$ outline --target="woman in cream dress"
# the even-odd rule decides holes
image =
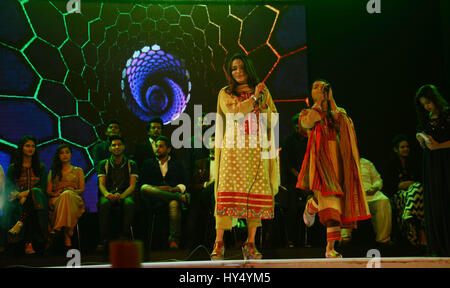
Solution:
[[[71,246],[71,238],[74,229],[79,219],[85,210],[84,202],[81,196],[85,188],[84,174],[82,169],[71,165],[72,149],[66,144],[60,144],[57,148],[53,158],[52,168],[48,176],[48,180],[47,193],[49,197],[50,222],[51,228],[51,238],[53,238],[56,231],[60,231],[64,230],[65,239],[64,244],[67,248]]]
[[[272,219],[274,215],[274,196],[278,192],[279,178],[279,169],[274,145],[273,117],[277,112],[269,91],[258,79],[250,59],[242,54],[234,54],[228,63],[227,71],[229,84],[219,92],[217,108],[215,151],[216,166],[215,171],[215,189],[216,205],[215,209],[216,227],[216,238],[211,257],[212,261],[223,259],[225,248],[223,241],[224,231],[232,228],[233,219],[240,218],[245,218],[247,222],[248,236],[246,241],[242,248],[244,258],[259,259],[263,256],[255,247],[255,236],[257,228],[261,226],[261,219]]]

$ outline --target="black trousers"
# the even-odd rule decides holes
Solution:
[[[100,228],[100,244],[111,240],[110,224],[120,229],[120,236],[125,237],[130,237],[130,226],[133,222],[135,211],[135,203],[131,195],[114,203],[113,203],[107,199],[103,196],[100,196],[99,203],[99,207],[98,211]],[[113,211],[120,214],[120,222],[111,223],[111,215]]]

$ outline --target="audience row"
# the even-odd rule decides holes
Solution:
[[[205,242],[205,231],[214,228],[205,221],[212,218],[214,210],[214,182],[212,170],[214,165],[214,134],[210,141],[210,148],[193,149],[180,161],[171,155],[172,149],[170,140],[162,135],[163,124],[160,119],[153,119],[148,126],[149,140],[136,146],[132,159],[121,136],[119,123],[115,120],[108,123],[106,134],[108,140],[95,145],[94,160],[98,176],[98,195],[99,243],[97,249],[102,252],[114,235],[110,234],[112,211],[120,212],[120,224],[114,223],[122,239],[131,239],[132,227],[136,222],[135,215],[138,209],[142,221],[136,221],[151,230],[152,236],[160,233],[161,226],[155,225],[154,220],[161,221],[161,216],[168,216],[168,248],[179,248],[182,236],[182,223],[187,223],[185,245],[190,249]],[[6,172],[6,181],[0,181],[2,191],[8,191],[1,219],[2,235],[1,244],[24,241],[26,254],[35,254],[33,243],[41,243],[45,250],[52,246],[58,234],[63,234],[65,247],[71,247],[74,228],[85,209],[82,195],[85,189],[83,170],[71,164],[72,149],[68,144],[61,144],[56,150],[48,177],[44,164],[40,163],[36,147],[36,139],[31,136],[24,136],[19,143],[16,156]],[[373,163],[361,157],[362,179],[372,217],[373,226],[377,243],[392,243],[391,231],[394,226],[394,237],[408,239],[412,245],[425,245],[422,187],[416,165],[410,156],[409,143],[405,135],[398,135],[393,142],[393,157],[383,180]],[[299,220],[305,204],[312,193],[295,188],[298,173],[306,147],[307,139],[298,132],[298,113],[292,120],[294,131],[283,142],[281,151],[283,183],[277,202],[284,214],[286,234],[289,247],[300,246],[304,228]],[[351,240],[351,231],[343,229],[343,243]],[[148,238],[149,232],[144,228],[143,238]],[[0,168],[0,179],[4,178],[4,171]],[[182,215],[188,217],[188,221],[182,221]]]

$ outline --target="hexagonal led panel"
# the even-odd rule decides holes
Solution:
[[[189,93],[191,88],[191,84],[189,80],[189,72],[183,68],[179,60],[170,54],[166,53],[156,44],[151,47],[147,46],[143,47],[140,51],[135,51],[132,57],[128,59],[126,67],[123,71],[122,80],[122,96],[131,111],[141,119],[147,121],[154,117],[160,117],[166,125],[177,118],[184,111],[189,100]]]
[[[38,1],[34,0],[0,0],[0,30],[0,119],[9,125],[0,125],[0,162],[5,169],[18,140],[25,133],[37,136],[43,151],[42,160],[48,162],[56,143],[65,142],[82,151],[73,163],[86,169],[86,191],[83,196],[90,211],[96,211],[97,191],[97,178],[92,166],[91,150],[103,132],[106,117],[121,115],[122,105],[136,115],[136,119],[145,121],[155,116],[161,117],[165,123],[171,122],[186,109],[191,96],[195,103],[211,104],[216,98],[219,89],[225,85],[224,64],[227,58],[235,52],[245,53],[252,59],[259,77],[267,84],[275,101],[298,101],[306,91],[307,73],[305,10],[304,5],[254,5],[242,3],[229,5],[223,4],[184,4],[167,1],[163,4],[153,1],[111,1],[82,1],[81,13],[67,13],[67,0]],[[290,113],[285,106],[279,104],[280,113]],[[215,95],[205,99],[203,95]]]
[[[0,123],[8,123],[8,125],[0,125],[0,133],[3,139],[11,143],[18,143],[20,139],[23,135],[33,135],[40,140],[49,140],[54,138],[56,134],[56,127],[57,123],[56,118],[33,99],[26,99],[12,98],[10,99],[3,99],[0,106]]]

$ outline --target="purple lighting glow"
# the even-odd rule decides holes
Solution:
[[[174,56],[170,54],[166,54],[159,45],[155,44],[150,47],[146,46],[139,51],[135,51],[132,56],[127,62],[127,69],[123,76],[122,97],[126,102],[129,109],[142,120],[147,121],[154,117],[160,117],[166,125],[176,119],[184,111],[189,100],[186,95],[190,96],[191,86],[189,79],[189,73],[180,65],[180,61]]]

